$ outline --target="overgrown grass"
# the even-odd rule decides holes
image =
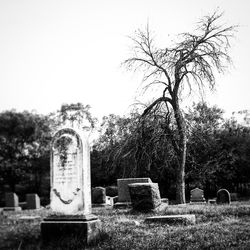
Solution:
[[[145,217],[153,215],[153,213],[144,214],[133,212],[129,210],[117,210],[101,208],[97,208],[93,209],[93,213],[99,216],[102,223],[101,237],[99,242],[86,247],[80,238],[74,238],[62,239],[48,244],[41,241],[40,234],[40,223],[43,217],[47,216],[49,211],[45,209],[38,211],[6,212],[0,216],[0,249],[81,249],[182,249],[250,249],[250,203],[235,203],[231,205],[202,205],[168,206],[166,210],[157,214],[195,214],[197,223],[189,226],[179,225],[171,225],[152,223],[144,223]],[[21,220],[20,217],[26,215],[38,215],[42,218],[32,221]]]

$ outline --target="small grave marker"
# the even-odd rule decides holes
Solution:
[[[19,205],[19,201],[18,196],[14,193],[12,192],[8,192],[10,193],[5,193],[5,204],[4,211],[20,211],[21,209],[21,207]]]
[[[220,189],[217,193],[217,198],[216,200],[217,204],[229,204],[231,203],[231,199],[230,194],[228,191],[229,190],[224,189]]]
[[[206,203],[204,196],[204,191],[202,189],[196,188],[192,190],[191,191],[190,203],[195,204]]]
[[[26,208],[29,209],[39,209],[40,207],[40,199],[38,195],[34,193],[32,194],[26,194]]]

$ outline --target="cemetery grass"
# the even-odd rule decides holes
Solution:
[[[149,224],[144,222],[145,218],[149,216],[156,215],[151,213],[144,214],[125,209],[121,210],[98,208],[93,208],[93,213],[97,215],[102,222],[102,227],[99,241],[86,246],[79,237],[65,238],[49,243],[41,241],[40,234],[40,223],[43,217],[46,217],[50,211],[46,209],[36,210],[26,210],[19,212],[4,212],[0,214],[0,249],[54,249],[52,250],[61,249],[250,249],[250,202],[235,202],[230,205],[204,205],[168,206],[166,210],[159,212],[158,214],[196,214],[196,225],[170,225],[154,223]],[[22,216],[41,216],[31,221],[21,219]]]

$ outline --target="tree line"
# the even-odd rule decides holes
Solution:
[[[62,117],[69,119],[64,113],[70,106],[78,107],[78,111],[70,119],[80,119],[86,113],[98,133],[98,138],[92,143],[91,152],[91,173],[93,186],[102,185],[100,186],[116,185],[116,178],[139,177],[149,177],[155,182],[159,183],[162,195],[175,200],[176,182],[176,153],[172,145],[172,139],[179,135],[173,125],[170,134],[168,128],[171,123],[171,115],[166,116],[164,106],[149,114],[141,122],[141,113],[138,109],[125,116],[120,116],[112,114],[104,117],[99,125],[96,119],[92,117],[89,106],[80,104],[65,105],[56,113],[48,115],[41,115],[30,112],[17,112],[13,110],[0,113],[0,180],[1,194],[6,191],[19,192],[21,196],[28,192],[37,192],[40,196],[49,198],[50,143],[54,130],[62,121]],[[185,179],[187,196],[190,189],[197,186],[204,189],[206,195],[213,196],[219,188],[226,188],[233,192],[238,192],[246,195],[247,189],[243,187],[249,182],[250,174],[250,128],[239,125],[235,120],[223,120],[223,111],[219,108],[214,106],[210,107],[205,103],[197,103],[183,114],[188,125],[186,171]]]

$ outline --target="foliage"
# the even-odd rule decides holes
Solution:
[[[128,177],[150,177],[153,181],[158,182],[160,187],[162,196],[173,199],[174,195],[176,171],[176,153],[173,149],[171,139],[177,136],[176,128],[170,119],[172,114],[166,115],[165,105],[150,113],[145,117],[141,118],[139,112],[135,112],[127,117],[122,117],[111,115],[103,120],[100,138],[95,142],[91,156],[92,178],[94,185],[109,185],[115,183],[117,178]],[[205,190],[206,197],[214,197],[218,189],[223,187],[228,189],[232,192],[246,192],[240,188],[243,183],[247,183],[249,179],[249,168],[250,164],[249,157],[249,142],[250,138],[247,128],[240,128],[237,124],[223,120],[223,112],[220,108],[203,103],[194,104],[184,115],[188,125],[187,138],[188,151],[187,152],[186,175],[187,192],[188,198],[191,189],[197,186]]]
[[[133,145],[126,139],[131,138],[136,125],[138,114],[135,112],[126,117],[121,117],[117,115],[111,114],[108,116],[104,116],[100,128],[99,133],[99,137],[94,143],[91,155],[91,159],[92,177],[93,183],[113,184],[117,178],[133,176],[134,167],[133,158],[127,156],[122,154],[126,150],[128,151],[133,150]]]
[[[48,117],[25,111],[26,112],[17,112],[13,110],[0,113],[0,179],[2,183],[10,185],[12,191],[15,191],[15,184],[22,183],[32,182],[36,189],[40,186],[42,175],[49,167],[49,142],[51,138],[50,131],[50,121]],[[46,164],[42,164],[46,162]]]

